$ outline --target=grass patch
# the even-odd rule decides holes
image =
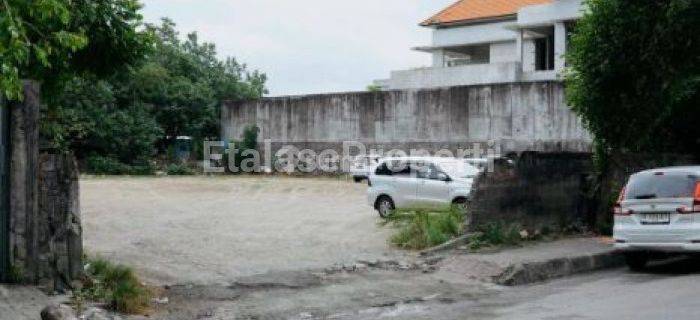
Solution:
[[[455,208],[450,209],[438,210],[398,210],[388,217],[383,223],[391,225],[399,230],[390,239],[391,243],[401,248],[408,249],[419,250],[439,245],[444,243],[461,234],[463,229],[464,219],[464,214]]]
[[[73,300],[77,310],[81,311],[84,301],[93,301],[106,304],[115,311],[128,314],[137,314],[145,312],[149,307],[152,294],[149,288],[142,284],[131,268],[121,265],[116,265],[106,260],[99,258],[93,259],[86,259],[85,277],[83,282],[83,288],[74,291]]]

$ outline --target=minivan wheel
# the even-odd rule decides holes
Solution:
[[[650,258],[648,253],[644,252],[631,252],[625,254],[625,258],[627,266],[633,271],[639,271],[643,270],[646,266]]]
[[[395,209],[394,204],[391,198],[387,196],[381,196],[377,201],[376,209],[381,217],[384,218],[388,217],[393,211]]]
[[[364,178],[356,176],[354,176],[353,179],[355,183],[359,183],[363,181],[364,179]]]

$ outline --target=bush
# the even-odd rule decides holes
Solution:
[[[397,246],[406,249],[414,249],[418,250],[442,244],[461,234],[464,221],[464,216],[459,210],[453,209],[447,209],[445,210],[430,211],[422,210],[399,210],[389,217],[385,223],[391,224],[398,228],[398,232],[391,237],[391,242]]]
[[[106,260],[97,258],[98,259],[87,259],[86,270],[86,278],[83,288],[74,292],[73,300],[77,305],[78,309],[82,309],[82,304],[85,299],[107,304],[113,309],[119,312],[131,314],[135,314],[145,311],[148,307],[152,295],[149,289],[140,282],[131,268],[119,265],[115,265]]]
[[[192,175],[195,173],[194,172],[191,168],[186,165],[182,164],[171,164],[167,166],[166,171],[168,175]]]
[[[147,162],[142,163],[128,166],[127,174],[132,175],[144,176],[147,175],[154,175],[156,170],[155,166]]]
[[[576,24],[567,55],[570,66],[566,81],[566,101],[581,118],[594,139],[598,150],[605,152],[631,151],[636,152],[693,152],[697,155],[700,149],[700,127],[696,124],[700,115],[700,38],[700,1],[688,0],[642,1],[617,0],[588,0],[586,13]]]
[[[239,169],[238,173],[242,172],[244,168],[242,168],[242,162],[247,159],[251,158],[250,154],[244,157],[242,153],[247,150],[257,150],[257,142],[260,129],[254,125],[249,125],[244,128],[243,137],[242,141],[230,141],[229,147],[235,147],[235,152],[227,153],[224,159],[228,167],[228,156],[231,155],[234,157],[234,163],[235,167]],[[260,168],[245,168],[248,169],[258,170]]]
[[[132,165],[125,164],[114,158],[101,156],[89,156],[86,162],[88,173],[102,175],[151,175],[155,173],[155,168],[150,163],[146,162],[139,163]]]
[[[115,159],[109,157],[97,156],[92,156],[87,158],[87,171],[92,174],[115,175],[119,175],[126,174],[129,170],[128,166],[122,163]]]

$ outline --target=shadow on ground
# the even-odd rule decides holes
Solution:
[[[645,273],[659,275],[683,275],[700,274],[700,256],[679,256],[661,260],[653,261],[642,271],[638,273]]]

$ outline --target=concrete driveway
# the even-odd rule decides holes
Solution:
[[[263,177],[196,177],[89,177],[81,179],[81,199],[85,246],[88,253],[133,266],[152,284],[194,283],[199,284],[227,283],[238,277],[275,271],[323,268],[338,263],[351,263],[359,259],[399,258],[404,254],[390,247],[387,241],[391,233],[390,229],[377,226],[378,216],[365,202],[366,184],[356,184],[344,179],[319,178]]]

